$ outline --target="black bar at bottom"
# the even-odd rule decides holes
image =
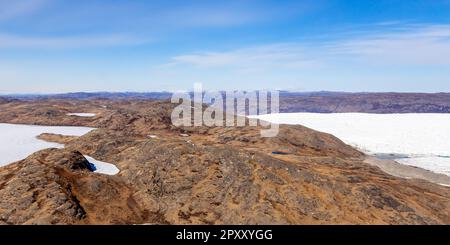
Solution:
[[[366,242],[404,242],[408,241],[421,242],[443,242],[450,245],[450,226],[444,226],[143,226],[137,225],[135,226],[0,226],[0,239],[3,244],[10,244],[6,242],[42,242],[64,244],[69,242],[79,244],[97,242],[103,244],[107,242],[130,244],[138,242],[179,242],[183,244],[187,242],[193,242],[197,244],[229,243],[243,242],[248,244],[249,242],[259,244],[284,242],[283,244],[292,242],[296,244],[314,242],[340,242],[360,244]]]

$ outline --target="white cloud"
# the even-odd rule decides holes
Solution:
[[[302,67],[304,68],[313,66],[318,64],[315,60],[308,56],[308,52],[305,46],[297,44],[284,43],[282,44],[269,45],[246,48],[223,52],[209,52],[177,56],[172,58],[172,65],[190,64],[201,68],[224,67],[224,66],[241,69],[265,69],[270,67],[272,68],[297,68]]]
[[[78,36],[56,37],[30,37],[20,36],[5,34],[0,34],[0,48],[67,48],[90,47],[116,46],[119,45],[127,45],[138,44],[146,41],[122,35],[115,35],[93,36]]]
[[[260,22],[274,21],[300,15],[312,11],[320,5],[318,1],[306,0],[299,2],[280,4],[274,5],[264,1],[217,1],[194,3],[191,2],[182,4],[176,8],[171,7],[162,9],[151,15],[156,23],[184,28],[187,27],[223,27],[250,24]]]
[[[165,65],[167,69],[185,65],[192,65],[196,67],[208,69],[217,67],[235,69],[269,69],[290,68],[294,69],[326,66],[339,63],[343,65],[347,62],[360,62],[369,66],[374,63],[389,65],[393,64],[406,66],[411,65],[450,65],[450,25],[402,25],[381,33],[361,34],[356,37],[332,41],[287,43],[248,47],[234,50],[217,52],[205,52],[181,55],[172,57],[170,63]]]
[[[210,8],[190,7],[188,8],[182,8],[164,12],[159,15],[156,20],[166,25],[169,24],[172,26],[185,27],[208,27],[213,26],[217,27],[238,25],[242,24],[251,23],[262,19],[260,15],[262,14],[241,9],[233,9],[228,7],[222,8]]]
[[[329,53],[336,57],[353,57],[364,61],[388,64],[411,65],[450,65],[450,25],[411,25],[403,28],[398,32],[391,32],[367,36],[354,39],[341,41],[333,44],[328,47]]]
[[[0,0],[0,21],[14,18],[22,16],[36,11],[48,3],[48,0]]]

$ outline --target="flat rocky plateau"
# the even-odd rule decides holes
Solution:
[[[422,180],[395,177],[366,162],[366,156],[331,135],[318,132],[305,127],[281,125],[278,137],[262,138],[258,127],[174,127],[171,123],[170,114],[174,105],[166,101],[93,99],[85,100],[64,99],[0,100],[0,122],[60,126],[87,126],[98,128],[81,137],[67,137],[60,135],[40,135],[41,139],[65,144],[65,149],[48,149],[37,152],[22,160],[0,169],[0,224],[450,224],[450,188]],[[113,163],[121,170],[119,174],[111,176],[93,173],[83,155],[88,155],[102,161]],[[96,113],[96,117],[79,117],[66,115],[73,112]]]

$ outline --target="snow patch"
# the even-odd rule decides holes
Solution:
[[[97,115],[94,113],[68,113],[65,115],[71,116],[86,117],[94,117]]]
[[[85,155],[84,156],[95,168],[95,173],[99,173],[109,175],[115,175],[119,173],[120,171],[114,164],[108,163],[101,161],[95,159],[89,156]]]

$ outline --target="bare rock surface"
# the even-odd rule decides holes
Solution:
[[[279,136],[272,138],[260,138],[258,128],[249,127],[233,128],[220,127],[174,128],[170,121],[172,104],[162,101],[134,100],[130,101],[88,100],[39,100],[35,101],[18,101],[0,105],[0,122],[15,123],[35,123],[47,125],[66,125],[87,126],[99,128],[81,137],[70,138],[56,135],[42,135],[44,139],[65,144],[65,149],[51,149],[40,151],[19,162],[0,168],[0,224],[132,224],[146,223],[155,224],[450,224],[450,188],[420,180],[399,178],[386,174],[377,167],[364,162],[366,156],[331,135],[322,133],[300,126],[281,125]],[[118,175],[110,176],[92,173],[89,165],[82,155],[89,155],[101,161],[115,163],[121,171]],[[83,112],[96,113],[97,117],[89,118],[66,117],[66,113],[74,110]],[[152,139],[147,135],[158,135]]]
[[[302,94],[288,93],[281,96],[280,103],[280,111],[285,112],[308,112],[331,113],[356,112],[367,113],[450,113],[450,93],[328,93],[312,93],[308,95]]]
[[[0,193],[2,197],[0,201],[0,222],[4,224],[105,224],[138,223],[142,221],[141,213],[136,208],[129,189],[119,178],[113,178],[92,173],[88,162],[79,152],[59,149],[48,149],[36,153],[21,161],[0,169]]]

